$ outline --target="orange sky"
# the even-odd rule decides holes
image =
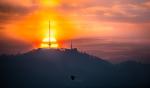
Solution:
[[[113,2],[109,0],[104,1],[104,0],[97,1],[95,0],[88,0],[90,1],[84,0],[69,0],[71,1],[63,0],[26,0],[22,1],[16,0],[2,0],[1,3],[7,3],[11,5],[16,5],[15,9],[17,9],[17,6],[23,6],[21,7],[27,8],[28,12],[23,11],[14,13],[12,16],[13,18],[14,16],[13,21],[11,18],[8,24],[4,24],[6,30],[4,30],[5,34],[8,36],[21,39],[33,41],[37,40],[41,40],[48,33],[46,33],[48,29],[48,23],[49,19],[54,20],[56,24],[55,29],[57,39],[60,40],[74,38],[86,37],[90,36],[109,35],[109,36],[120,34],[120,35],[125,34],[125,36],[130,36],[130,34],[135,33],[136,33],[141,30],[146,31],[145,27],[149,27],[149,22],[145,22],[144,13],[149,13],[148,9],[150,5],[148,1],[142,2],[143,3],[137,1],[133,2],[131,2],[127,0],[126,3],[128,3],[127,6],[121,5],[126,2],[125,1],[121,0],[115,1]],[[134,12],[130,12],[130,7],[134,7],[132,11]],[[143,10],[143,14],[138,14],[138,10],[139,12]],[[1,14],[10,14],[8,13],[2,13],[1,11]],[[20,13],[22,13],[25,15],[20,15]],[[138,18],[138,15],[139,15],[140,18]],[[19,11],[21,10],[17,10],[15,11]],[[120,32],[118,33],[116,34],[116,32]],[[113,8],[108,8],[111,7]]]
[[[146,35],[149,33],[150,24],[149,20],[150,8],[150,3],[148,0],[142,1],[144,0],[125,0],[127,1],[121,0],[108,0],[110,1],[102,0],[48,0],[24,0],[23,2],[19,0],[1,0],[0,3],[1,1],[0,7],[1,5],[0,14],[0,23],[1,21],[0,28],[3,30],[0,30],[1,35],[0,36],[3,37],[11,38],[34,44],[40,43],[48,34],[48,24],[49,20],[51,20],[56,24],[51,29],[55,32],[55,36],[58,41],[60,41],[77,38],[98,37],[104,36],[131,37],[150,37]]]
[[[75,34],[76,36],[77,34],[76,28],[73,22],[68,16],[62,15],[61,14],[59,10],[58,12],[56,7],[60,4],[59,0],[50,0],[52,1],[47,0],[43,1],[44,0],[35,0],[34,4],[38,7],[35,8],[37,9],[32,12],[26,15],[21,17],[21,18],[16,21],[16,20],[11,21],[10,23],[6,25],[6,29],[8,29],[9,30],[5,30],[6,35],[15,38],[28,42],[32,42],[34,44],[42,42],[42,40],[46,37],[48,37],[49,21],[49,20],[51,21],[53,25],[51,25],[51,32],[52,30],[55,34],[56,39],[59,41],[65,40],[69,39],[74,38]],[[28,6],[29,3],[28,2],[26,6]],[[31,8],[33,8],[32,6]]]

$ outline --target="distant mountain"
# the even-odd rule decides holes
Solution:
[[[89,55],[85,53],[80,52],[76,49],[36,49],[24,54],[16,55],[4,55],[0,56],[0,79],[1,83],[0,88],[141,88],[150,87],[150,65],[148,64],[143,64],[135,62],[131,62],[131,61],[118,64],[112,64],[97,57]]]

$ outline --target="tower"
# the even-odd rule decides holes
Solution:
[[[51,45],[51,40],[50,38],[51,34],[50,36],[51,30],[50,32],[51,26],[50,22],[51,23],[49,19],[49,44],[48,43],[49,47],[50,50]]]
[[[77,48],[73,48],[73,44],[71,39],[70,46],[70,50],[76,52],[78,51]]]
[[[71,42],[70,47],[72,51],[73,48],[72,41],[71,39]]]

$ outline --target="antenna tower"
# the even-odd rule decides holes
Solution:
[[[51,46],[51,40],[50,38],[51,34],[50,36],[51,30],[50,31],[51,27],[51,21],[49,19],[49,50]]]

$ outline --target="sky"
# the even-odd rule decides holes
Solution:
[[[38,47],[42,41],[48,34],[48,23],[50,19],[53,23],[52,28],[55,34],[55,37],[62,46],[67,47],[69,46],[66,41],[74,40],[74,46],[78,48],[82,51],[84,51],[96,56],[101,57],[107,60],[114,61],[118,61],[127,60],[133,58],[137,60],[143,61],[147,61],[149,57],[150,48],[149,44],[150,44],[150,1],[148,0],[23,0],[25,1],[17,0],[0,0],[0,53],[17,53],[27,51]]]

